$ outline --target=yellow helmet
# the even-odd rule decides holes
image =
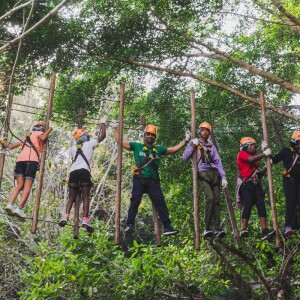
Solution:
[[[157,127],[153,125],[147,125],[144,130],[145,133],[151,133],[157,135]]]
[[[211,133],[211,125],[207,122],[203,122],[199,125],[199,129],[204,128],[208,129]]]
[[[34,126],[35,127],[40,126],[44,126],[45,127],[46,126],[46,122],[42,121],[37,122]]]
[[[292,134],[291,139],[292,142],[300,141],[300,131],[296,131]]]
[[[73,133],[74,139],[76,140],[88,132],[84,129],[80,128],[76,129]]]
[[[256,142],[253,138],[249,137],[243,137],[240,141],[240,147],[243,147],[247,145],[248,143],[248,145],[256,143]]]

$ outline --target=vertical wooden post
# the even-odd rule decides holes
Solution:
[[[156,209],[153,203],[152,204],[152,208],[153,218],[154,228],[156,244],[157,246],[161,246],[161,240],[160,236],[161,234],[159,226],[158,218],[158,214]],[[140,125],[141,123],[142,130],[144,130],[146,126],[146,121],[144,116],[141,116],[140,121]]]
[[[79,217],[81,201],[81,192],[80,188],[77,192],[74,205],[74,221],[73,234],[73,238],[76,239],[78,238],[79,234]],[[78,129],[82,128],[83,109],[81,106],[78,110]]]
[[[270,157],[267,157],[266,160],[267,171],[268,179],[269,189],[271,208],[272,213],[273,227],[276,232],[276,237],[275,242],[276,248],[280,248],[282,246],[281,245],[278,228],[276,210],[273,181],[272,176],[272,171],[271,166]],[[264,141],[268,142],[268,132],[267,128],[266,111],[264,94],[262,91],[260,94],[260,100],[262,115],[262,119],[263,135]]]
[[[13,94],[11,91],[11,87],[9,88],[8,97],[8,101],[6,111],[6,116],[3,133],[4,141],[7,142],[8,133],[10,125],[11,115],[12,106],[13,102]],[[4,151],[5,148],[2,144],[2,149],[3,151],[0,152],[0,188],[2,183],[3,174],[5,159],[5,151]]]
[[[194,216],[195,238],[195,247],[198,251],[200,248],[200,231],[199,212],[199,208],[198,187],[198,172],[196,155],[196,151],[195,151],[192,157],[192,163],[193,185],[193,190],[194,212]],[[195,91],[191,89],[190,93],[191,113],[191,135],[192,139],[196,138],[196,126],[195,105]]]
[[[125,85],[121,83],[120,88],[120,93],[119,114],[119,119],[118,138],[118,142],[117,169],[117,188],[116,193],[115,214],[115,239],[114,243],[118,245],[120,242],[120,218],[121,198],[121,194],[122,172],[122,159],[123,147],[122,148],[123,141],[123,126],[124,112],[125,90]]]
[[[33,218],[31,231],[32,233],[36,233],[40,203],[41,196],[43,184],[43,179],[45,166],[47,147],[47,143],[45,142],[44,141],[41,153],[40,162],[40,167],[39,171],[38,184],[36,192],[35,202],[33,214]],[[50,84],[49,96],[47,109],[46,118],[46,125],[45,129],[46,131],[49,127],[49,123],[52,111],[53,102],[55,87],[56,75],[57,74],[53,71],[51,75]]]
[[[227,187],[223,189],[223,191],[225,196],[227,207],[228,210],[231,223],[236,242],[239,248],[241,248],[241,243],[240,234],[237,225],[236,221],[232,204],[232,201],[228,191],[228,189]]]

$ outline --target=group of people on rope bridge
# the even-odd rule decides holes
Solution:
[[[154,144],[157,137],[157,127],[153,125],[147,125],[144,130],[143,142],[134,142],[122,141],[122,147],[133,152],[135,163],[130,204],[128,211],[126,233],[131,234],[134,230],[135,220],[143,194],[148,194],[154,206],[158,213],[163,226],[163,235],[173,235],[179,233],[172,225],[160,183],[159,172],[160,161],[162,156],[174,154],[187,145],[182,158],[187,162],[195,152],[198,169],[198,179],[205,198],[204,218],[205,222],[204,238],[222,238],[227,234],[220,228],[220,192],[228,185],[220,157],[216,148],[209,140],[211,133],[211,125],[203,121],[199,126],[198,137],[191,140],[191,133],[187,131],[183,140],[173,147],[168,148]],[[296,230],[300,228],[300,131],[295,131],[292,136],[290,142],[290,147],[283,148],[273,157],[266,141],[261,142],[262,154],[257,154],[257,143],[252,137],[243,137],[240,141],[240,151],[237,156],[238,177],[235,191],[236,197],[236,207],[242,209],[242,228],[240,233],[241,237],[248,237],[248,224],[251,214],[252,207],[256,204],[261,228],[261,236],[263,240],[273,236],[275,231],[267,228],[266,209],[261,179],[267,168],[260,169],[258,161],[263,158],[270,157],[273,164],[283,161],[283,184],[286,201],[285,220],[285,235],[290,236]],[[83,129],[78,129],[73,133],[76,144],[70,150],[72,162],[68,184],[69,188],[69,199],[62,217],[58,224],[63,227],[67,224],[77,193],[81,190],[83,203],[83,215],[82,226],[91,234],[94,230],[89,218],[91,181],[91,163],[94,150],[106,136],[106,118],[100,118],[101,129],[97,138],[91,140],[87,131]],[[0,141],[3,146],[9,149],[21,147],[15,169],[15,176],[17,183],[9,198],[9,202],[5,208],[8,214],[14,215],[23,220],[27,217],[23,210],[30,193],[39,165],[39,157],[44,143],[51,132],[52,128],[45,130],[45,122],[38,122],[33,128],[30,134],[20,142],[11,144]],[[114,121],[111,125],[113,129],[115,140],[118,141],[118,123]],[[22,190],[22,195],[18,205],[13,204]]]

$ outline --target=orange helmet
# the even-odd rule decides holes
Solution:
[[[76,129],[73,133],[74,139],[76,140],[88,132],[84,129],[80,128]]]
[[[34,126],[35,127],[40,126],[44,126],[45,127],[46,126],[46,122],[42,121],[37,122]]]
[[[204,128],[208,129],[211,133],[211,125],[207,122],[203,122],[199,125],[199,129]]]
[[[256,143],[256,142],[253,138],[249,137],[243,137],[240,141],[240,147],[245,147],[243,146],[250,145]]]
[[[295,142],[300,140],[300,131],[296,131],[292,134],[291,139],[292,140],[290,141]]]
[[[146,132],[151,133],[157,135],[157,127],[153,125],[147,125],[144,130],[145,134]]]

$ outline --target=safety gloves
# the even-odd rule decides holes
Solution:
[[[199,145],[199,141],[198,138],[193,139],[191,140],[194,145],[197,146]]]
[[[185,133],[185,141],[188,142],[191,140],[191,133],[188,129]]]
[[[101,117],[100,120],[101,125],[103,122],[105,125],[106,121],[106,117]]]
[[[261,149],[264,150],[267,148],[268,148],[268,143],[266,141],[262,141],[261,145]]]
[[[228,185],[228,183],[226,179],[222,179],[221,184],[223,189],[227,187]]]
[[[271,150],[268,146],[268,143],[266,141],[262,141],[261,146],[262,149],[265,156],[267,157],[271,155]]]
[[[118,122],[116,120],[112,120],[110,124],[111,127],[113,128],[117,128],[118,126]]]

